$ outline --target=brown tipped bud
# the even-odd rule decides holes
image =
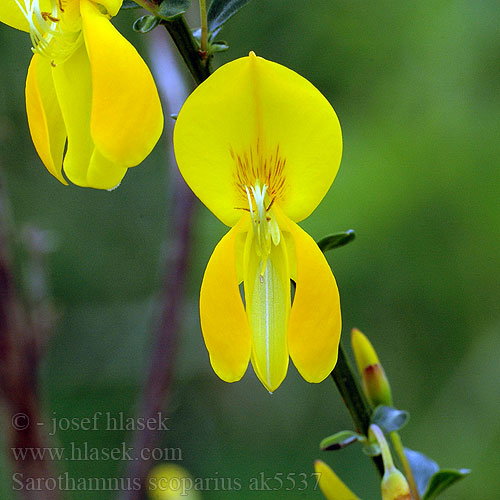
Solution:
[[[382,480],[381,488],[382,496],[382,500],[412,500],[408,483],[405,477],[400,471],[393,467],[392,469],[387,469]]]
[[[361,376],[363,391],[370,403],[374,406],[383,405],[392,406],[392,396],[389,383],[382,366],[372,345],[366,336],[359,330],[353,328],[351,338],[352,345],[358,369]]]

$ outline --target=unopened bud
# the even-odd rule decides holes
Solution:
[[[392,468],[385,471],[382,481],[381,488],[382,496],[382,500],[411,500],[409,485],[404,475],[396,468]]]
[[[353,329],[351,333],[351,341],[358,369],[361,376],[363,391],[370,403],[374,406],[383,405],[392,406],[392,396],[390,386],[384,370],[372,345],[368,339],[362,332],[357,329]]]
[[[375,438],[379,445],[384,467],[384,473],[381,484],[382,500],[412,500],[408,483],[404,475],[395,467],[389,447],[389,446],[381,429],[376,424],[371,424],[369,430],[369,435],[371,439]]]

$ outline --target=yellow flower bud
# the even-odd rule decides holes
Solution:
[[[362,332],[357,329],[353,329],[351,333],[351,341],[358,369],[361,376],[363,391],[371,404],[375,406],[381,405],[392,406],[392,396],[390,386],[384,370],[372,345],[368,339]]]
[[[404,475],[395,467],[388,444],[381,429],[377,425],[372,424],[369,430],[369,435],[371,439],[375,438],[379,445],[384,467],[384,473],[381,484],[382,500],[412,500],[408,483]]]
[[[382,496],[382,500],[411,500],[410,489],[407,481],[403,474],[400,471],[393,467],[394,468],[386,470],[386,471],[382,480],[381,488]]]

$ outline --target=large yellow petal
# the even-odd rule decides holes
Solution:
[[[252,363],[255,373],[266,388],[272,392],[280,385],[286,375],[289,362],[287,339],[288,318],[291,304],[290,291],[290,278],[286,246],[282,240],[278,246],[271,245],[271,252],[264,267],[263,259],[258,256],[256,240],[253,229],[248,232],[245,256],[246,261],[244,285],[246,309],[252,335]]]
[[[237,186],[243,182],[237,174],[238,167],[248,173],[251,182],[252,170],[273,169],[283,163],[283,187],[277,200],[286,215],[297,222],[311,213],[329,189],[339,167],[342,145],[340,125],[334,110],[322,94],[308,81],[288,68],[255,56],[251,55],[231,62],[223,66],[197,88],[186,101],[178,116],[174,132],[174,147],[180,171],[191,188],[207,207],[227,225],[233,225],[239,218],[238,207],[247,206],[244,189]],[[263,177],[260,184],[268,181]]]
[[[151,151],[160,137],[163,127],[163,115],[159,98],[153,78],[147,66],[135,49],[114,27],[106,16],[102,14],[97,6],[89,0],[81,0],[81,11],[85,41],[89,56],[92,75],[92,92],[91,135],[101,154],[110,160],[126,167],[134,166],[142,162]]]
[[[68,143],[63,165],[64,171],[68,179],[75,184],[86,187],[92,187],[87,180],[87,174],[94,147],[90,134],[91,81],[90,68],[85,46],[81,45],[67,61],[54,67],[52,71],[55,88],[68,136]]]
[[[0,22],[4,23],[16,29],[24,31],[29,32],[29,24],[25,16],[18,5],[15,0],[2,0],[2,4],[0,8]],[[20,4],[24,6],[24,1],[20,0]]]
[[[360,500],[342,481],[327,464],[320,460],[315,460],[315,470],[318,475],[319,484],[320,488],[327,500]]]
[[[52,69],[49,61],[39,55],[33,55],[28,71],[25,90],[27,117],[33,142],[38,153],[47,170],[61,182],[67,184],[61,172],[62,168],[63,155],[66,141],[66,130],[57,98],[52,77]]]
[[[203,335],[213,369],[219,377],[227,382],[233,382],[238,380],[244,375],[249,363],[251,352],[251,336],[245,311],[239,290],[237,272],[236,259],[243,256],[236,256],[236,241],[239,233],[248,230],[249,216],[243,216],[238,224],[223,237],[216,247],[208,263],[202,283],[200,297],[200,316]]]
[[[288,331],[288,343],[290,355],[294,364],[304,379],[310,382],[321,382],[332,372],[337,360],[341,329],[341,316],[339,294],[335,279],[325,258],[315,242],[308,234],[297,225],[278,212],[277,206],[274,210],[278,217],[278,222],[281,229],[290,233],[294,241],[296,264],[296,289],[290,315]]]

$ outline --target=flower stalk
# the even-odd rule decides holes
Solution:
[[[398,432],[394,431],[395,432],[390,433],[390,438],[393,445],[394,449],[400,460],[404,470],[407,481],[408,481],[412,497],[413,500],[420,500],[420,498],[414,477],[408,460],[406,456],[401,438]]]
[[[205,64],[207,63],[208,47],[208,32],[207,17],[206,0],[200,0],[200,8],[201,30],[201,45],[200,49],[201,55]]]

